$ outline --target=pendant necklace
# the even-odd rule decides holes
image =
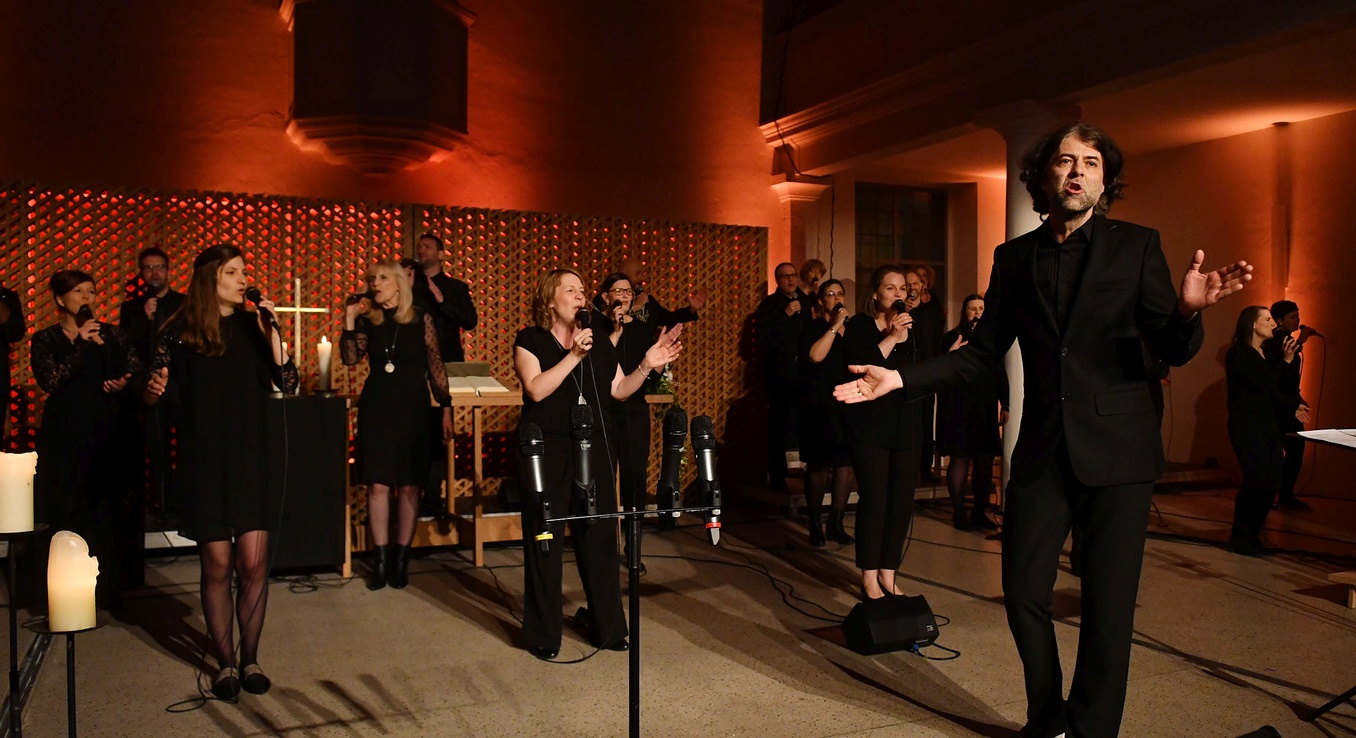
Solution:
[[[580,365],[575,368],[579,370],[579,375],[577,378],[573,369],[569,372],[570,378],[574,383],[578,392],[577,405],[588,405],[582,389],[583,362],[581,361]],[[550,333],[553,339],[561,350],[568,356],[570,351],[564,347],[554,333]]]
[[[384,366],[385,372],[389,374],[394,373],[395,367],[392,357],[396,344],[400,324],[396,322],[391,343],[386,355],[387,360]]]

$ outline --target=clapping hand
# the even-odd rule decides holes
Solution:
[[[1191,265],[1182,279],[1179,301],[1179,312],[1185,317],[1189,318],[1227,296],[1243,289],[1246,283],[1252,279],[1253,266],[1244,261],[1239,261],[1205,274],[1200,270],[1205,258],[1204,250],[1195,250]]]

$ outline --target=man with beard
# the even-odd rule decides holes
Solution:
[[[1175,367],[1187,363],[1203,344],[1200,311],[1244,287],[1252,267],[1241,261],[1208,273],[1200,271],[1205,254],[1198,249],[1177,293],[1156,230],[1104,217],[1123,189],[1121,152],[1103,131],[1078,122],[1054,131],[1024,156],[1021,175],[1037,212],[1048,216],[1039,228],[996,248],[985,310],[968,344],[934,360],[896,372],[863,365],[849,368],[865,376],[834,391],[845,402],[867,401],[901,388],[909,399],[964,385],[998,364],[1015,339],[1020,347],[1025,376],[1023,425],[1012,457],[1003,530],[1002,578],[1007,619],[1023,664],[1028,707],[1023,736],[1117,736],[1126,696],[1135,605],[1154,480],[1162,474],[1164,459],[1157,416],[1148,389],[1141,339],[1147,341],[1158,358]],[[1075,520],[1084,529],[1080,644],[1069,696],[1066,701],[1051,609],[1060,553]]]
[[[148,247],[138,253],[138,276],[132,280],[133,288],[129,297],[121,306],[119,327],[133,344],[144,366],[148,366],[155,335],[165,320],[182,306],[185,296],[169,287],[170,265],[166,253],[158,247]]]

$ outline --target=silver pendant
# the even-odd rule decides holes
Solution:
[[[389,361],[385,364],[384,369],[386,373],[394,373],[395,369],[394,362]]]

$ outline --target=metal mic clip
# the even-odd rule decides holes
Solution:
[[[540,551],[543,555],[549,554],[550,548],[550,542],[554,537],[550,529],[548,521],[551,516],[551,503],[543,498],[541,505],[541,511],[542,525],[541,532],[535,535],[534,538],[538,543]]]

